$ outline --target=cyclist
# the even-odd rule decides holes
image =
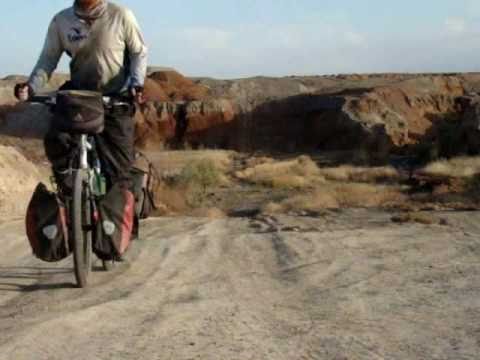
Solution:
[[[17,84],[15,88],[15,96],[22,101],[27,100],[47,84],[63,53],[67,53],[71,58],[70,66],[71,80],[62,86],[61,90],[87,90],[100,92],[107,96],[123,98],[127,95],[139,103],[143,103],[143,86],[146,74],[147,62],[147,49],[137,21],[130,10],[105,0],[75,0],[72,6],[55,15],[50,24],[44,47],[37,63],[27,83]],[[105,129],[97,138],[97,145],[107,175],[111,184],[118,182],[131,183],[130,171],[134,158],[134,117],[135,107],[133,103],[130,108],[120,113],[107,114],[105,120]],[[71,136],[52,128],[44,141],[47,156],[52,164],[54,175],[61,189],[69,187],[68,163],[73,146]]]

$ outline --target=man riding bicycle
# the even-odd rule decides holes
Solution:
[[[147,49],[137,21],[130,10],[104,0],[75,0],[73,6],[56,14],[50,24],[45,44],[38,61],[27,83],[17,84],[14,95],[21,101],[26,101],[47,84],[63,53],[66,52],[71,58],[70,66],[71,80],[62,86],[61,90],[86,90],[98,92],[113,98],[130,98],[139,103],[143,102],[143,86],[146,74],[147,62]],[[105,116],[105,129],[97,138],[97,145],[110,184],[123,183],[130,187],[131,177],[130,172],[134,158],[134,119],[135,107],[132,101],[131,107]],[[53,127],[44,140],[46,153],[51,163],[57,183],[61,189],[68,188],[69,182],[68,163],[73,146],[71,135]]]

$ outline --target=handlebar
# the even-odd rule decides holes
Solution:
[[[28,99],[27,102],[38,103],[42,103],[47,104],[51,103],[52,104],[56,103],[56,96],[48,95],[37,95]]]
[[[126,97],[121,97],[120,99],[116,97],[107,96],[103,96],[103,104],[106,109],[112,109],[115,107],[131,106],[132,104],[131,102],[127,101]],[[36,95],[28,99],[27,102],[44,104],[50,106],[56,106],[56,92],[55,94],[45,95]]]

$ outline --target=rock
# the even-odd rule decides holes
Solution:
[[[465,92],[468,81],[466,77],[435,75],[422,76],[402,75],[388,76],[318,77],[258,78],[235,80],[221,80],[203,79],[199,82],[209,85],[212,95],[232,100],[236,114],[230,126],[223,126],[224,136],[218,135],[218,125],[212,126],[212,131],[217,133],[216,137],[224,141],[218,145],[245,151],[264,149],[269,150],[297,151],[310,150],[360,150],[381,155],[424,141],[432,141],[432,129],[448,115],[456,112],[454,99]],[[203,137],[208,137],[206,133],[202,132]],[[225,138],[229,139],[225,145]]]
[[[190,144],[193,148],[202,147],[223,148],[244,151],[255,151],[260,150],[293,152],[319,150],[331,151],[346,150],[354,152],[356,157],[376,160],[384,158],[389,154],[409,152],[419,144],[431,145],[442,141],[442,135],[452,133],[444,130],[445,124],[460,124],[465,138],[472,137],[477,114],[472,106],[462,112],[455,100],[470,91],[480,90],[480,74],[419,75],[405,74],[348,75],[270,78],[266,77],[232,80],[218,80],[206,78],[189,79],[172,69],[152,71],[145,85],[147,104],[141,106],[136,118],[137,142],[139,146],[161,148],[167,144],[174,147]],[[5,107],[0,110],[0,117],[12,110],[18,120],[18,126],[11,125],[10,120],[0,128],[0,132],[18,130],[25,127],[25,134],[42,133],[47,122],[27,120],[44,116],[41,111],[26,110],[19,113],[17,108]],[[0,102],[5,104],[13,101],[11,94],[13,86],[21,78],[15,77],[0,81],[0,97],[5,92]],[[65,80],[65,75],[52,78],[52,87],[57,86]],[[479,145],[474,138],[466,140],[476,149]]]
[[[30,161],[25,158],[21,153],[11,146],[0,146],[0,215],[2,219],[18,216],[24,216],[28,202],[38,182],[44,180],[37,167]]]
[[[150,79],[146,79],[145,84],[145,90],[144,88],[145,93],[145,97],[147,101],[153,101],[160,102],[169,101],[168,97],[166,93],[160,85],[155,81]]]
[[[480,153],[480,96],[477,94],[470,94],[456,99],[456,103],[460,114],[460,123],[450,129],[449,128],[450,136],[457,146],[448,146],[452,144],[445,144],[446,149],[441,149],[442,155],[475,154]]]
[[[150,102],[143,106],[137,116],[136,123],[137,145],[145,148],[158,146],[159,143],[169,143],[175,146],[184,142],[187,142],[195,146],[195,142],[202,143],[207,143],[210,139],[213,147],[219,140],[216,136],[212,135],[214,126],[223,126],[233,120],[234,114],[233,106],[229,101],[220,99],[210,99],[203,101],[181,102]],[[202,133],[210,131],[209,137],[202,137]]]
[[[28,77],[19,75],[12,75],[4,78],[0,80],[0,105],[10,105],[18,102],[14,96],[14,86],[18,83],[26,82],[28,79]],[[68,80],[69,76],[65,74],[54,74],[45,88],[41,92],[47,92],[56,90]]]
[[[177,101],[195,101],[202,100],[208,97],[209,93],[208,87],[204,85],[196,83],[175,71],[171,70],[172,71],[163,71],[155,72],[149,75],[149,78],[155,82],[160,86],[167,98],[166,100]]]
[[[8,105],[0,106],[0,134],[5,135],[23,138],[38,139],[43,139],[50,128],[52,119],[52,114],[46,105],[35,103],[20,103],[16,105]],[[2,114],[2,108],[3,110],[3,117]]]

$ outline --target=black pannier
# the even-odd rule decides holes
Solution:
[[[66,210],[65,206],[55,194],[49,191],[43,183],[40,183],[35,190],[27,210],[26,223],[26,230],[29,242],[34,255],[41,260],[48,262],[58,262],[68,257],[71,252],[71,247],[69,243],[69,237]]]
[[[79,133],[96,134],[102,132],[104,128],[105,118],[105,113],[102,94],[97,92],[88,91],[64,90],[57,93],[55,110],[54,113],[53,126],[60,131],[72,133]]]

